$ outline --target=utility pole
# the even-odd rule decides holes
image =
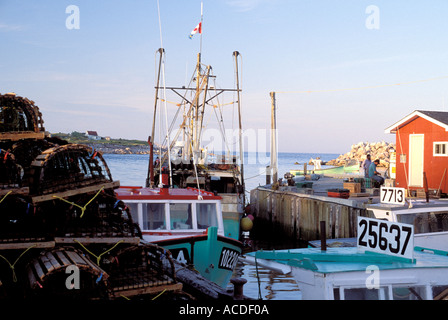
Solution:
[[[271,98],[271,148],[270,152],[271,162],[272,178],[272,182],[273,184],[277,182],[278,180],[278,175],[277,152],[277,145],[276,122],[276,115],[275,96],[275,92],[271,92],[270,94]]]

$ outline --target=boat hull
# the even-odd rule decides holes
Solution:
[[[239,257],[241,255],[243,245],[241,242],[234,239],[218,235],[217,228],[212,227],[208,229],[206,234],[186,237],[175,238],[153,241],[152,242],[170,251],[174,259],[187,265],[193,265],[196,270],[205,278],[215,283],[224,288],[226,287],[230,280]]]
[[[224,236],[238,240],[241,238],[241,231],[240,222],[243,215],[243,202],[244,204],[242,194],[232,193],[217,193],[222,199],[222,211],[224,227]]]

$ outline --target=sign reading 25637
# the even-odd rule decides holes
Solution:
[[[413,258],[414,242],[414,232],[413,225],[406,224],[362,217],[358,217],[357,230],[357,247],[367,251],[371,251],[411,259]]]

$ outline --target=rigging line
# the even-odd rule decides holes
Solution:
[[[193,156],[192,158],[193,162],[193,166],[196,178],[197,186],[197,188],[200,192],[200,186],[198,174],[197,169],[197,164],[195,160],[196,158],[196,156],[193,152]],[[189,141],[189,146],[192,150],[193,148],[192,142],[190,139]],[[202,200],[202,196],[200,194],[198,197],[198,200]]]
[[[168,160],[168,164],[170,175],[170,184],[172,187],[173,183],[172,179],[171,156],[171,152],[170,147],[171,149],[169,134],[170,134],[168,128],[168,115],[166,99],[166,87],[165,66],[165,61],[163,58],[162,67],[162,78],[164,90],[163,91],[164,100],[165,100],[164,104],[165,120],[166,132],[167,150]]]
[[[371,86],[355,87],[351,88],[333,89],[312,90],[284,91],[274,91],[277,93],[314,93],[333,92],[348,91],[361,90],[379,88],[388,87],[418,83],[446,79],[448,78],[448,76],[440,76],[442,77],[438,77],[420,80],[411,81],[392,84],[378,85]]]
[[[224,149],[225,154],[230,153],[230,149],[225,132],[225,126],[222,115],[222,111],[220,107],[218,107],[220,114],[220,119],[219,117],[216,108],[213,108],[217,121],[219,125],[219,128],[221,132],[222,139],[224,143]]]
[[[169,128],[169,130],[171,133],[176,124],[176,122],[180,113],[179,107],[172,120],[171,124]],[[187,91],[186,90],[183,96],[182,96],[175,91],[173,90],[175,93],[179,95],[182,99],[180,104],[185,106],[187,104],[191,104],[187,98],[186,97],[189,92]],[[193,74],[190,79],[190,81],[186,87],[190,87],[190,86],[194,80],[195,74]],[[185,117],[185,113],[184,112],[183,117]]]

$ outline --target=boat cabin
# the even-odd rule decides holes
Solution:
[[[416,110],[399,121],[387,128],[384,132],[389,133],[396,134],[396,172],[395,183],[397,187],[401,187],[415,192],[426,187],[435,193],[444,194],[448,194],[448,159],[448,112]]]
[[[130,209],[134,222],[138,223],[142,231],[143,237],[146,240],[152,242],[169,238],[176,238],[204,234],[209,227],[217,227],[220,235],[224,235],[224,230],[221,203],[221,197],[217,196],[210,192],[189,188],[184,189],[170,188],[121,187],[116,190],[118,198],[124,202]]]

